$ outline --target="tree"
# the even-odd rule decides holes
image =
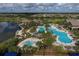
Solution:
[[[8,48],[8,52],[17,52],[18,48],[19,47],[13,46],[12,46]]]
[[[2,55],[7,52],[17,52],[18,48],[17,45],[16,45],[19,40],[15,38],[11,38],[13,39],[8,39],[7,41],[0,43],[0,54],[2,54]]]
[[[37,45],[39,49],[43,46],[43,43],[40,41],[39,41],[35,44]]]
[[[49,38],[48,39],[44,39],[43,41],[43,45],[44,44],[48,46],[51,46],[52,44],[55,40],[56,39]]]
[[[34,55],[37,50],[37,48],[36,47],[28,46],[24,46],[21,51],[22,51],[22,54],[25,55]]]
[[[78,45],[79,45],[79,39],[78,42],[77,40],[75,44]]]
[[[75,46],[73,47],[76,53],[79,53],[79,46]]]

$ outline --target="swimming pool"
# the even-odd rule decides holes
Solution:
[[[37,32],[42,33],[46,31],[46,30],[45,26],[39,26],[38,25]]]
[[[35,44],[39,41],[42,41],[40,39],[36,38],[28,38],[20,42],[17,46],[22,47],[25,45],[28,46],[39,47]]]
[[[27,41],[26,40],[25,45],[30,46],[31,46],[35,43],[31,41]]]
[[[49,27],[48,30],[53,34],[57,36],[59,41],[63,43],[72,43],[72,38],[68,33],[64,32],[53,26],[54,27]]]

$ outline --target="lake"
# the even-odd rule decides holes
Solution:
[[[0,42],[4,41],[10,38],[15,36],[15,33],[16,31],[21,29],[21,28],[17,23],[11,22],[0,22]]]

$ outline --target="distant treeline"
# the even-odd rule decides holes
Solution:
[[[0,17],[18,17],[31,18],[40,18],[38,17],[42,18],[46,17],[44,18],[51,18],[49,17],[56,18],[66,18],[64,19],[71,18],[75,18],[79,19],[79,14],[77,13],[2,13],[4,14],[0,14]]]

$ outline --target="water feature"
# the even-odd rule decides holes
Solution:
[[[46,31],[46,30],[45,26],[39,26],[38,25],[37,32],[42,33]]]
[[[49,31],[53,34],[57,36],[58,36],[58,40],[63,43],[72,43],[72,38],[69,34],[68,36],[68,33],[62,31],[55,27],[49,27]]]
[[[26,40],[25,45],[30,46],[32,46],[34,44],[33,41],[27,41]]]
[[[8,39],[15,36],[15,33],[16,31],[21,29],[21,28],[17,23],[11,22],[0,22],[0,42]]]

